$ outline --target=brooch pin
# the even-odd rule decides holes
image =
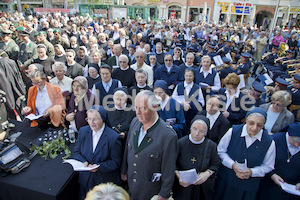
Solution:
[[[148,143],[153,139],[149,138],[148,141]]]

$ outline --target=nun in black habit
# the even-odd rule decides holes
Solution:
[[[190,134],[182,138],[178,142],[178,155],[176,165],[176,170],[175,172],[176,176],[173,191],[175,200],[187,200],[185,199],[194,200],[212,200],[214,195],[214,191],[215,175],[218,169],[220,162],[217,151],[217,145],[209,139],[205,137],[210,128],[209,121],[205,116],[197,116],[192,120],[190,130]],[[197,174],[197,178],[193,184],[183,181],[178,171],[189,170],[191,169],[196,169]]]

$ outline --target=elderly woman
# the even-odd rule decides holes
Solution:
[[[108,113],[108,117],[111,123],[112,128],[121,136],[123,142],[121,143],[125,144],[128,131],[129,131],[129,127],[132,120],[135,116],[135,113],[133,109],[132,110],[132,105],[128,104],[127,103],[127,98],[128,92],[126,88],[117,88],[114,93],[113,99],[114,103],[113,105],[109,105]]]
[[[84,166],[89,167],[94,167],[98,165],[100,166],[95,169],[89,171],[85,171],[79,172],[80,195],[80,199],[84,198],[86,193],[96,185],[103,183],[112,182],[119,185],[120,179],[119,169],[121,164],[122,158],[122,147],[121,143],[120,136],[107,125],[107,114],[104,108],[101,106],[96,105],[87,111],[87,121],[89,125],[83,127],[79,130],[78,139],[75,146],[74,151],[74,159],[78,160],[84,163]]]
[[[209,129],[209,120],[203,116],[197,116],[193,121],[190,130],[190,134],[182,138],[178,141],[178,154],[176,166],[177,170],[175,172],[177,179],[174,185],[173,192],[174,190],[174,200],[197,200],[201,199],[206,200],[212,200],[214,195],[214,190],[215,174],[218,170],[218,166],[220,162],[217,151],[217,145],[209,139],[205,137]],[[189,170],[191,169],[195,169],[197,173],[197,179],[193,183],[185,182],[180,175],[178,171],[185,170]]]
[[[130,68],[128,64],[129,64],[129,60],[127,56],[123,54],[119,56],[119,65],[120,67],[113,70],[112,74],[112,78],[116,79],[121,81],[122,85],[127,87],[128,88],[129,88],[135,85],[135,71],[131,68]]]
[[[162,119],[176,131],[178,138],[182,137],[183,131],[185,126],[185,122],[186,122],[183,110],[179,103],[176,100],[169,96],[170,91],[169,90],[167,86],[167,83],[163,80],[157,80],[154,85],[154,91],[155,95],[161,98],[160,107],[159,111],[158,109],[158,114],[160,117]]]
[[[61,46],[63,45],[57,44],[54,46],[55,54],[54,60],[58,62],[61,62],[66,63],[67,61],[66,57],[65,53],[66,55],[64,48]]]
[[[52,65],[52,69],[54,73],[55,77],[50,80],[49,82],[54,85],[60,88],[62,92],[69,91],[70,93],[72,89],[71,86],[73,79],[66,76],[65,76],[67,69],[66,65],[64,63],[60,62],[56,62]]]
[[[246,111],[244,107],[242,107],[242,105],[243,101],[241,101],[242,97],[245,101],[245,98],[243,98],[244,94],[238,89],[238,86],[240,82],[240,77],[235,73],[231,73],[227,75],[227,76],[223,81],[225,88],[221,88],[219,92],[219,95],[220,93],[222,101],[227,104],[222,112],[225,117],[229,120],[232,125],[235,124],[241,124],[242,120],[245,116],[246,115]]]
[[[271,100],[271,102],[266,104],[261,105],[260,108],[261,108],[267,112],[268,116],[266,120],[266,124],[265,127],[268,131],[269,134],[272,134],[278,132],[283,128],[289,124],[294,122],[294,116],[288,109],[287,111],[287,107],[291,102],[291,94],[288,92],[284,90],[279,90],[281,91],[277,91],[272,95]]]
[[[297,185],[297,190],[300,190],[300,170],[299,172],[300,164],[300,153],[299,155],[300,147],[300,135],[299,133],[300,123],[298,122],[290,124],[279,132],[273,135],[273,139],[276,145],[276,152],[275,169],[269,173],[267,175],[262,181],[260,185],[260,189],[258,195],[258,200],[280,199],[283,200],[296,200],[300,198],[296,195],[292,195],[284,191],[281,187],[281,183],[286,183],[290,184]]]
[[[296,200],[300,198],[290,194],[284,191],[280,186],[281,183],[287,183],[295,185],[300,182],[300,152],[300,133],[299,131],[300,127],[300,123],[296,122],[289,125],[279,132],[273,135],[273,139],[276,145],[276,152],[275,169],[269,173],[262,181],[260,185],[260,189],[258,193],[258,200],[271,200],[275,199],[286,200]]]
[[[37,121],[34,120],[31,124],[31,126],[38,126],[42,129],[46,129],[50,126],[59,127],[60,125],[64,126],[64,120],[65,112],[64,114],[65,104],[60,88],[57,87],[47,82],[46,81],[46,75],[41,71],[36,70],[31,73],[30,76],[33,86],[29,88],[27,102],[27,106],[22,109],[23,113],[27,114],[42,115]]]
[[[136,85],[132,86],[129,90],[130,90],[130,95],[134,96],[140,92],[140,91],[144,90],[148,90],[152,91],[152,88],[150,87],[146,84],[147,80],[147,72],[143,69],[137,69],[135,73],[135,75]]]
[[[73,92],[70,98],[68,106],[68,113],[66,116],[66,120],[69,121],[73,129],[77,131],[82,127],[88,124],[85,120],[86,116],[86,112],[91,106],[95,104],[95,96],[91,94],[92,93],[88,90],[88,86],[86,78],[82,76],[78,76],[73,80],[72,85],[72,90]]]
[[[91,64],[89,65],[88,66],[88,76],[86,77],[88,82],[88,89],[92,89],[95,83],[99,82],[100,80],[101,82],[101,76],[100,78],[99,71],[100,69],[98,65],[96,64]]]
[[[216,188],[216,194],[215,199],[222,200],[245,200],[243,199],[251,200],[255,200],[261,179],[274,168],[275,158],[275,144],[268,132],[264,127],[266,121],[267,113],[262,109],[256,107],[247,113],[246,118],[246,124],[234,126],[228,130],[226,134],[221,139],[217,149],[222,162],[221,166],[219,169]]]

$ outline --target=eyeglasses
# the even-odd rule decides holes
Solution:
[[[119,61],[119,63],[128,63],[125,61]]]
[[[247,122],[247,125],[252,126],[254,126],[256,124],[258,128],[263,128],[264,127],[264,123],[256,123],[253,121],[247,120],[246,124]]]
[[[164,60],[166,63],[168,61],[169,62],[173,61],[171,59],[169,60]]]
[[[90,122],[94,123],[100,120],[99,118],[86,118],[84,119],[88,122]]]
[[[196,132],[197,132],[201,135],[205,135],[206,133],[206,131],[204,130],[198,130],[197,128],[193,127],[192,126],[191,131]]]
[[[282,107],[284,105],[281,103],[271,102],[271,104],[275,106]]]

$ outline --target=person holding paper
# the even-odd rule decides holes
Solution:
[[[221,86],[221,83],[219,74],[213,69],[211,67],[211,58],[208,56],[203,56],[201,60],[201,67],[195,70],[195,83],[200,85],[200,87],[203,82],[209,86],[204,86],[202,87],[206,90],[211,90],[214,92],[220,91],[219,90]]]
[[[96,165],[100,165],[99,167],[90,171],[85,171],[79,172],[79,179],[78,179],[80,186],[80,198],[83,199],[86,193],[96,185],[101,183],[112,182],[116,184],[120,184],[120,178],[119,169],[121,165],[122,157],[122,147],[121,140],[119,134],[114,131],[109,127],[110,123],[109,124],[107,113],[103,107],[98,105],[96,105],[91,107],[87,112],[87,120],[89,125],[83,127],[79,130],[78,139],[75,146],[74,151],[74,159],[83,162],[85,166],[92,167]]]
[[[274,140],[276,145],[276,152],[275,169],[268,173],[261,182],[258,194],[258,200],[278,199],[283,200],[296,200],[300,197],[293,195],[286,192],[280,187],[280,183],[286,183],[290,184],[295,185],[300,182],[300,130],[300,122],[297,122],[290,124],[279,132],[273,135]]]
[[[175,200],[212,200],[214,195],[214,190],[215,176],[214,174],[218,171],[218,167],[220,163],[220,160],[218,156],[216,144],[206,137],[209,130],[210,124],[209,120],[204,116],[196,116],[193,120],[190,130],[190,134],[182,138],[178,141],[178,154],[175,173],[177,178],[175,181],[173,190],[174,194],[173,196]],[[184,170],[189,170],[191,169],[196,169],[197,173],[198,173],[196,179],[192,182],[187,182],[184,177],[180,176],[179,171]]]
[[[219,170],[216,185],[216,191],[215,200],[255,200],[261,179],[274,168],[275,158],[275,144],[272,138],[264,127],[267,115],[265,111],[257,107],[247,112],[245,125],[237,125],[230,128],[220,141],[217,150],[222,162],[222,164]],[[242,170],[237,166],[242,166],[246,166],[246,170]]]
[[[33,86],[29,88],[27,102],[27,106],[22,109],[22,112],[28,115],[30,114],[43,115],[37,121],[33,120],[30,127],[38,126],[42,129],[46,129],[50,127],[55,127],[64,126],[65,108],[65,104],[61,90],[58,87],[51,84],[46,81],[46,76],[44,72],[38,70],[34,70],[30,75],[31,80]]]

